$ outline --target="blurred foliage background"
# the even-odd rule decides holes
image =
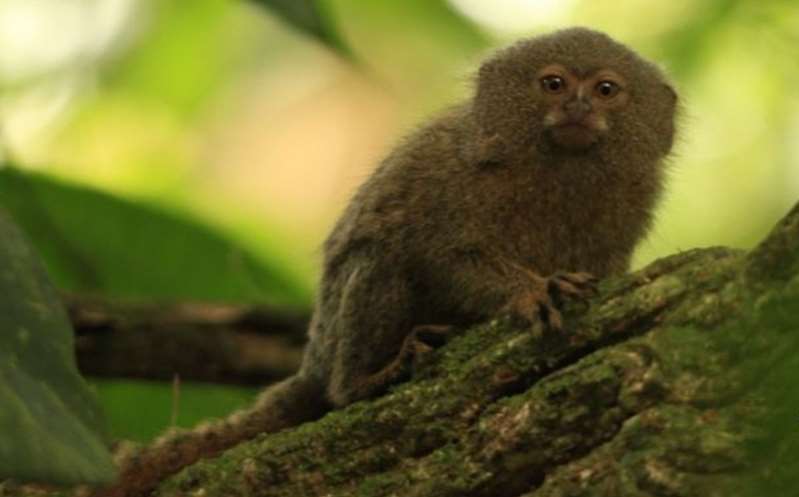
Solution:
[[[64,289],[138,298],[210,299],[309,306],[319,265],[319,245],[353,190],[402,135],[437,110],[468,95],[472,70],[487,52],[517,38],[575,24],[601,29],[661,63],[674,78],[683,103],[679,141],[672,162],[669,194],[661,206],[654,231],[637,253],[636,266],[680,250],[711,244],[750,248],[799,197],[799,3],[791,0],[614,1],[562,0],[405,0],[401,2],[359,0],[0,0],[0,155],[0,200],[39,248],[57,284]],[[171,404],[169,387],[107,381],[96,382],[118,435],[146,439],[169,423]],[[250,400],[252,390],[183,385],[179,424],[189,425],[207,414],[219,415]]]

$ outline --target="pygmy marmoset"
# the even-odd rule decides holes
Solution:
[[[304,358],[299,373],[266,390],[256,406],[190,435],[169,438],[137,455],[123,469],[123,480],[130,482],[149,474],[151,481],[258,434],[276,431],[320,416],[327,411],[379,393],[400,375],[408,358],[426,346],[417,339],[420,330],[434,333],[503,313],[529,321],[541,315],[551,328],[560,328],[559,301],[588,294],[595,278],[625,272],[634,247],[650,226],[654,206],[663,188],[664,158],[672,147],[677,96],[658,67],[602,33],[582,28],[572,28],[521,41],[494,54],[480,67],[473,99],[448,110],[399,144],[359,189],[325,243],[323,273]]]

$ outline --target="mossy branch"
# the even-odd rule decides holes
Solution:
[[[788,496],[799,487],[799,390],[794,385],[799,376],[799,205],[750,253],[721,248],[697,249],[662,259],[635,273],[603,282],[589,309],[569,309],[564,333],[543,332],[540,325],[520,331],[501,319],[466,330],[423,360],[410,380],[381,397],[332,412],[319,421],[244,443],[215,459],[203,461],[162,482],[154,495],[163,496],[491,496]]]

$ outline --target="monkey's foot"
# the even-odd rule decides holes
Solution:
[[[374,374],[353,380],[347,389],[346,402],[342,401],[341,405],[372,396],[377,392],[382,391],[388,386],[400,380],[421,362],[421,358],[445,342],[445,336],[451,332],[454,327],[445,325],[421,325],[413,328],[406,337],[400,350],[393,360],[381,370]]]
[[[549,294],[561,302],[566,299],[576,299],[584,302],[597,293],[596,286],[598,279],[590,273],[582,272],[558,272],[547,278]]]
[[[443,345],[446,341],[448,335],[452,333],[453,327],[448,325],[419,325],[414,327],[404,341],[403,346],[400,352],[400,356],[404,362],[411,361],[415,363],[419,362],[420,357]]]
[[[560,309],[567,300],[576,300],[584,302],[596,293],[596,286],[597,278],[588,273],[580,272],[573,273],[563,272],[558,272],[546,278],[541,278],[535,288],[522,293],[512,299],[507,308],[513,318],[521,318],[527,325],[537,317],[540,317],[548,329],[559,331],[563,326],[563,319]]]

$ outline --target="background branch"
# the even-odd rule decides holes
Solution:
[[[253,306],[242,306],[202,303],[161,304],[112,301],[94,297],[65,295],[64,299],[76,334],[76,350],[79,368],[86,375],[105,377],[125,377],[167,380],[178,374],[181,379],[222,383],[263,385],[292,374],[300,363],[308,312]]]

